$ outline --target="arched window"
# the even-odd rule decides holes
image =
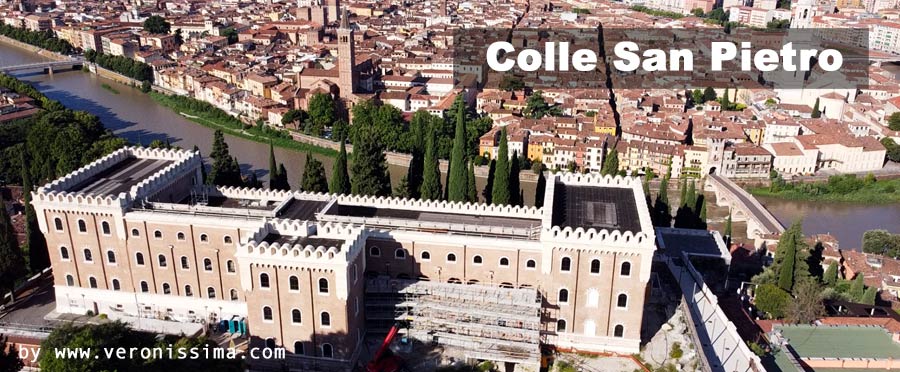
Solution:
[[[561,261],[560,267],[560,271],[565,272],[569,272],[571,269],[571,259],[568,257],[564,257]]]
[[[163,235],[161,231],[159,230],[155,230],[153,234],[154,238],[157,239],[162,239],[163,237]]]
[[[118,291],[121,289],[119,280],[117,279],[112,279],[111,284],[112,282],[112,288],[114,291]]]
[[[167,267],[167,260],[165,255],[161,254],[159,256],[158,254],[158,259],[159,267],[163,267],[161,268]]]
[[[453,253],[449,253],[447,256],[447,262],[456,262],[456,255]]]
[[[614,332],[613,336],[619,338],[623,337],[624,335],[624,326],[620,324],[614,327]]]
[[[332,345],[328,343],[324,343],[322,346],[322,357],[325,358],[333,358],[333,349]]]
[[[211,299],[215,299],[216,297],[216,293],[215,288],[211,287],[208,287],[207,290],[208,298]]]
[[[204,271],[210,272],[213,271],[213,267],[212,262],[210,258],[204,258]]]
[[[141,281],[140,284],[141,291],[142,293],[146,293],[149,292],[149,287],[147,282],[145,281]]]
[[[66,275],[66,282],[67,286],[74,286],[74,277],[71,275]]]
[[[185,234],[182,232],[177,232],[176,237],[177,240],[181,241],[185,240]]]
[[[92,262],[92,254],[91,250],[86,248],[86,249],[83,250],[83,255],[85,263],[86,262]]]
[[[205,243],[209,241],[209,238],[207,234],[201,234],[200,237],[200,241]]]
[[[163,283],[162,286],[163,294],[171,294],[171,288],[169,284],[167,283]]]
[[[395,259],[405,259],[406,257],[406,253],[405,249],[401,248],[399,248],[395,250]]]
[[[232,301],[237,301],[238,299],[238,292],[237,290],[232,288],[231,290],[230,288],[230,297]]]
[[[140,236],[140,232],[137,228],[131,230],[131,235],[134,237],[138,237]]]
[[[226,235],[225,237],[224,235],[223,242],[226,244],[232,244],[232,238],[230,236]]]
[[[626,308],[627,306],[628,298],[627,294],[622,293],[618,295],[617,300],[617,307],[622,308]]]
[[[475,255],[473,258],[473,264],[479,265],[483,263],[483,258],[479,255]]]
[[[186,270],[189,269],[189,260],[187,256],[181,256],[180,259],[181,268]]]
[[[509,265],[509,259],[506,257],[501,257],[499,261],[499,266],[504,267],[508,267]]]
[[[90,288],[96,288],[98,287],[96,278],[92,276],[90,276],[89,279],[89,284]]]
[[[566,322],[564,319],[561,319],[557,320],[557,332],[566,332]]]
[[[113,264],[117,263],[116,262],[116,256],[114,251],[110,250],[108,252],[107,250],[107,255],[108,263]]]
[[[67,248],[65,247],[60,247],[60,255],[62,260],[69,260],[69,253]]]
[[[590,273],[593,274],[599,274],[600,270],[600,260],[598,259],[593,259],[591,262],[590,269]]]
[[[379,257],[381,256],[381,252],[379,247],[375,246],[371,247],[370,246],[369,252],[370,256],[375,257]]]
[[[320,294],[325,294],[329,293],[329,285],[328,280],[324,278],[320,278],[318,282],[318,289]]]
[[[236,272],[235,265],[234,261],[230,260],[229,259],[226,263],[227,272],[230,273],[234,273]]]
[[[430,253],[427,251],[422,251],[420,255],[421,259],[426,261],[430,260]]]
[[[289,279],[289,289],[293,291],[299,291],[299,280],[297,276],[290,276]]]
[[[261,273],[259,276],[259,283],[261,288],[270,288],[270,286],[269,277],[267,273]]]
[[[300,341],[295,341],[294,344],[294,354],[300,355],[304,355],[304,346],[302,342]]]
[[[185,285],[185,291],[184,289],[185,296],[192,297],[193,295],[192,291],[192,287],[189,285]]]
[[[621,276],[630,276],[631,268],[631,263],[626,261],[621,264],[620,273]]]
[[[322,312],[320,317],[320,321],[321,325],[327,327],[331,325],[330,316],[331,315],[327,312]]]
[[[87,232],[86,222],[84,220],[80,219],[79,219],[77,223],[79,232]]]
[[[531,269],[537,268],[536,267],[536,261],[532,259],[530,259],[526,261],[526,268]]]
[[[111,231],[109,223],[106,221],[102,221],[101,224],[101,228],[102,234],[107,235],[111,235]]]
[[[141,252],[137,252],[135,255],[136,264],[139,266],[143,266],[145,264],[143,255]]]
[[[63,223],[61,219],[57,217],[58,218],[54,218],[54,223],[56,231],[63,231]]]
[[[292,309],[291,313],[292,317],[292,323],[296,324],[300,324],[302,319],[301,318],[301,313],[299,309]]]
[[[263,310],[263,320],[265,320],[269,321],[273,320],[273,316],[271,307],[267,306],[264,306],[262,310]]]
[[[558,298],[558,302],[561,303],[567,303],[568,301],[569,293],[567,289],[560,289],[559,291]]]

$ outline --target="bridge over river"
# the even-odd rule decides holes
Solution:
[[[706,188],[715,192],[717,205],[730,207],[733,221],[747,221],[747,239],[757,239],[766,235],[779,234],[784,231],[784,226],[754,197],[745,190],[728,178],[713,174],[706,177]]]

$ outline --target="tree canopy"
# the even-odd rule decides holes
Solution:
[[[157,15],[152,15],[145,20],[142,25],[144,30],[150,33],[155,34],[168,34],[171,29],[171,24],[162,17]]]
[[[324,165],[320,161],[313,157],[311,153],[307,152],[306,157],[306,161],[302,178],[300,185],[302,191],[320,193],[328,193],[328,183],[325,174]]]

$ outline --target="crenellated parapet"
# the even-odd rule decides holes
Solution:
[[[242,248],[248,257],[276,257],[280,259],[287,259],[292,263],[347,263],[351,256],[364,249],[366,236],[364,227],[349,224],[326,222],[313,223],[308,221],[286,220],[273,219],[253,235],[253,239],[245,244]],[[338,240],[344,243],[329,246],[289,242],[281,243],[264,241],[265,238],[272,234],[294,237],[320,238],[322,240]]]
[[[126,147],[115,151],[80,168],[37,189],[34,195],[48,194],[56,192],[61,192],[63,193],[81,183],[90,179],[106,169],[132,156],[131,149]]]
[[[540,219],[543,213],[542,208],[506,205],[493,205],[481,203],[457,202],[430,200],[422,200],[402,198],[349,195],[339,195],[338,202],[345,205],[355,205],[389,209],[403,209],[454,214],[470,214],[474,215]]]
[[[139,199],[148,197],[170,185],[177,180],[194,173],[201,164],[201,160],[199,154],[192,153],[186,153],[190,155],[172,159],[167,156],[162,158],[162,160],[174,160],[174,163],[167,166],[160,171],[144,179],[139,183],[131,188],[130,194],[133,199]],[[144,158],[156,158],[165,155],[171,155],[168,151],[176,151],[170,150],[152,149],[160,152],[155,152],[150,156]],[[147,152],[148,149],[141,149],[135,153]],[[186,152],[177,152],[184,156]]]
[[[555,175],[557,180],[565,184],[572,185],[594,186],[617,187],[627,188],[636,187],[642,187],[642,180],[638,178],[626,176],[613,175],[603,175],[599,173],[590,173],[586,174],[580,173],[560,172]]]
[[[588,245],[595,246],[599,245],[606,246],[626,248],[646,248],[651,249],[655,247],[654,237],[644,232],[633,233],[629,231],[622,232],[618,230],[609,230],[605,229],[597,230],[593,228],[584,229],[580,227],[579,228],[552,226],[554,227],[542,229],[541,241],[546,242],[550,242],[562,245]]]

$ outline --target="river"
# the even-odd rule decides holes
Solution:
[[[18,77],[34,84],[41,92],[71,108],[88,111],[100,117],[106,127],[133,143],[148,144],[155,139],[166,140],[183,148],[191,148],[196,144],[205,155],[210,152],[213,130],[194,123],[160,105],[138,90],[87,73],[77,72],[63,72],[52,76],[36,74]],[[859,247],[862,233],[867,229],[884,228],[900,234],[900,205],[870,205],[800,202],[771,199],[762,199],[763,204],[785,225],[797,218],[804,217],[804,231],[808,234],[828,232],[836,236],[842,243],[843,248]],[[237,156],[245,173],[252,171],[262,180],[267,179],[268,167],[268,145],[226,135],[231,153]],[[290,150],[275,148],[276,159],[286,164],[290,182],[296,189],[305,163],[305,154]],[[0,67],[43,61],[44,57],[19,48],[0,43]],[[394,185],[406,172],[406,168],[398,166],[389,166]],[[325,164],[328,176],[334,160],[328,157],[313,155]],[[525,182],[526,201],[533,201],[533,185]],[[104,84],[114,88],[118,94],[104,88]],[[478,179],[479,190],[483,187],[484,179]]]

